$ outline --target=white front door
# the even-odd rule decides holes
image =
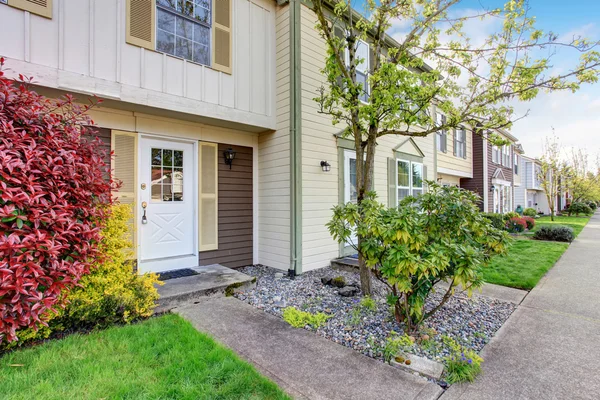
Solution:
[[[356,156],[355,151],[345,150],[344,153],[344,204],[347,204],[348,202],[355,203],[357,202],[357,188],[356,165]],[[348,241],[344,247],[357,246],[358,242],[356,234],[353,232]],[[356,252],[353,248],[351,252]]]
[[[139,272],[156,272],[198,266],[198,258],[196,234],[196,208],[198,204],[196,186],[197,179],[196,168],[196,149],[194,143],[181,141],[150,138],[143,137],[140,144],[140,176],[139,223],[140,247]]]

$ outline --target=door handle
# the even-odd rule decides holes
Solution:
[[[143,213],[142,220],[142,224],[147,224],[146,210],[147,206],[147,202],[143,201],[145,202],[142,202]]]

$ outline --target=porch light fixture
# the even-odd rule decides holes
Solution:
[[[326,161],[321,161],[320,164],[321,167],[323,172],[329,172],[331,168],[331,165]]]
[[[225,164],[228,165],[229,165],[230,169],[231,169],[233,161],[235,157],[236,153],[230,146],[228,149],[223,152]]]
[[[490,190],[490,192],[493,192],[495,190],[495,186],[493,185],[491,185]]]

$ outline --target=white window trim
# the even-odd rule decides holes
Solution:
[[[395,175],[396,183],[396,196],[398,204],[402,200],[397,192],[401,189],[408,190],[410,196],[414,196],[414,190],[419,190],[420,194],[424,193],[425,188],[424,181],[424,164],[421,162],[415,162],[400,158],[396,158],[396,171]],[[402,186],[398,185],[398,175],[399,169],[398,167],[400,162],[407,163],[409,167],[409,186]],[[417,165],[421,167],[421,177],[422,182],[420,187],[415,187],[413,181],[413,165]]]
[[[436,138],[437,140],[436,149],[438,152],[447,153],[447,130],[441,130],[436,132]],[[440,113],[436,113],[436,118],[438,125],[442,125],[443,124],[443,120],[445,117],[445,115]],[[444,149],[440,148],[441,144],[441,140],[439,140],[443,137],[445,137],[445,143],[446,145]]]
[[[463,127],[459,127],[459,128],[455,130],[455,137],[454,144],[456,147],[455,151],[456,155],[454,155],[458,158],[466,159],[467,157],[467,144],[466,146],[467,138],[466,129]],[[462,141],[458,141],[458,133],[461,132],[462,134]],[[459,154],[459,148],[460,150],[463,154]]]

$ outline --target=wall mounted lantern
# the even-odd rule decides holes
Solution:
[[[230,169],[231,169],[233,161],[235,157],[236,153],[230,146],[228,149],[223,152],[225,164],[228,165],[229,165]]]
[[[490,190],[490,192],[493,192],[495,190],[495,186],[493,185],[491,185]]]
[[[326,161],[321,161],[320,164],[323,172],[329,172],[331,168],[331,165]]]

